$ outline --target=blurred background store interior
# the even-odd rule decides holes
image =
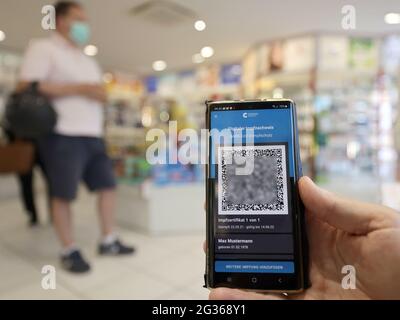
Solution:
[[[400,4],[398,0],[352,0],[356,15],[355,30],[343,27],[343,8],[349,1],[285,0],[278,1],[248,0],[173,0],[159,1],[137,0],[90,0],[82,2],[88,13],[93,32],[90,45],[83,49],[87,55],[95,56],[104,71],[103,79],[109,99],[106,109],[106,142],[118,180],[118,205],[117,220],[120,233],[139,248],[136,255],[119,260],[97,258],[93,249],[98,238],[94,198],[83,187],[74,208],[77,239],[93,262],[94,270],[87,276],[75,276],[59,271],[56,291],[45,291],[40,289],[41,267],[46,264],[57,265],[56,254],[58,248],[46,207],[44,185],[38,172],[35,189],[38,197],[42,225],[29,229],[18,196],[17,180],[13,175],[0,175],[0,298],[128,298],[205,299],[208,291],[202,288],[204,261],[202,249],[205,225],[203,208],[204,196],[204,175],[202,166],[169,165],[153,166],[146,161],[146,132],[153,127],[168,130],[168,121],[177,119],[179,129],[190,128],[199,130],[205,127],[205,100],[219,100],[290,97],[297,103],[303,171],[323,187],[343,195],[400,209],[400,130],[399,103],[400,81]],[[33,0],[1,0],[0,5],[0,116],[8,95],[14,89],[24,51],[31,38],[45,37],[51,32],[41,29],[42,7],[49,1]]]

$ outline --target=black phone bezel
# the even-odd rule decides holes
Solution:
[[[293,123],[295,174],[294,180],[291,184],[293,197],[292,198],[292,207],[294,211],[293,218],[293,230],[295,249],[294,255],[296,273],[292,274],[240,273],[214,273],[214,228],[212,207],[214,194],[212,186],[213,182],[208,178],[210,167],[207,162],[206,169],[206,208],[207,244],[206,263],[205,286],[210,288],[221,287],[228,287],[259,291],[298,292],[309,286],[308,271],[308,246],[305,227],[304,214],[304,209],[299,196],[298,187],[298,181],[302,174],[300,159],[296,110],[295,104],[292,100],[282,99],[273,99],[269,100],[252,100],[230,101],[206,101],[206,128],[210,131],[210,119],[211,111],[216,110],[220,111],[241,110],[271,109],[292,108]],[[207,148],[210,157],[210,137],[209,139]]]

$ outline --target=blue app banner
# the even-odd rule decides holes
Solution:
[[[216,260],[215,263],[215,272],[223,272],[256,273],[294,273],[294,263],[290,261],[236,261],[220,260]]]

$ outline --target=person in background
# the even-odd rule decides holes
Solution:
[[[123,244],[113,232],[116,182],[113,174],[111,162],[107,155],[103,138],[103,107],[106,100],[106,92],[101,83],[101,70],[95,61],[83,53],[82,47],[89,40],[90,30],[84,9],[79,3],[71,1],[62,1],[55,4],[56,18],[56,29],[49,38],[31,41],[21,67],[19,89],[26,88],[31,82],[38,81],[40,92],[50,97],[58,115],[58,121],[54,133],[39,141],[39,151],[48,178],[53,224],[62,245],[61,260],[62,266],[71,272],[80,273],[90,270],[90,266],[76,245],[73,237],[71,203],[76,197],[79,181],[84,181],[88,189],[98,193],[98,210],[102,234],[97,253],[104,255],[124,255],[134,253],[134,248]]]

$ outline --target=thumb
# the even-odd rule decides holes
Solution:
[[[353,234],[366,234],[374,230],[389,227],[393,225],[392,219],[394,214],[392,210],[383,206],[369,204],[339,197],[327,191],[320,188],[314,184],[310,178],[306,177],[302,177],[299,181],[299,188],[300,196],[308,213],[314,217],[327,223],[333,227]]]

